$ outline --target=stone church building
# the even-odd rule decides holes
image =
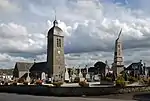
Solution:
[[[54,81],[62,81],[64,80],[65,68],[64,51],[64,38],[62,29],[58,27],[58,23],[56,19],[53,23],[53,27],[48,31],[47,40],[47,61],[45,62],[37,62],[39,63],[33,62],[34,63],[18,62],[15,65],[15,67],[13,73],[13,77],[16,78],[26,78],[28,72],[30,73],[30,77],[33,78],[40,78],[43,71],[44,72],[46,73],[48,78],[53,78]]]

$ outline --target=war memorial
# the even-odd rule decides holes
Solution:
[[[0,92],[17,93],[28,94],[39,95],[62,96],[80,96],[84,95],[89,96],[93,95],[96,96],[102,95],[124,93],[150,91],[150,80],[149,76],[148,71],[144,63],[143,63],[141,59],[140,62],[132,64],[128,67],[126,68],[124,67],[123,54],[122,43],[120,37],[121,37],[122,29],[121,29],[117,38],[115,42],[114,59],[111,69],[108,65],[106,60],[105,63],[101,62],[97,62],[93,68],[86,65],[85,66],[84,68],[69,68],[65,65],[64,50],[64,38],[62,29],[58,27],[58,23],[56,19],[55,19],[53,23],[53,27],[48,31],[47,40],[47,60],[46,62],[42,62],[36,63],[38,62],[29,63],[17,62],[13,71],[13,76],[12,80],[2,80],[0,86]]]

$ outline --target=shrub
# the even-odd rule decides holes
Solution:
[[[116,81],[116,86],[119,87],[125,87],[126,85],[126,83],[123,77],[121,76],[119,76]]]
[[[31,80],[30,84],[34,84],[36,82],[33,80]]]
[[[85,82],[86,81],[83,81],[79,82],[79,85],[82,87],[89,87],[89,83]]]
[[[133,83],[138,81],[138,79],[134,77],[130,76],[128,79],[130,83]]]
[[[25,79],[24,78],[20,78],[18,81],[18,83],[24,83]]]
[[[35,84],[38,85],[42,85],[42,80],[36,80]]]
[[[47,80],[46,81],[45,80],[46,84],[51,84],[51,81]]]
[[[16,86],[17,84],[17,82],[15,81],[11,84]]]
[[[74,82],[75,83],[79,83],[80,82],[80,78],[79,77],[75,77]]]
[[[144,84],[148,84],[149,80],[145,78],[142,79],[142,80]]]
[[[150,86],[150,79],[148,79],[147,85]]]
[[[66,83],[69,83],[69,80],[65,80]]]
[[[0,82],[3,84],[6,82],[2,81]]]
[[[24,85],[28,85],[28,82],[26,81],[23,82]]]
[[[106,77],[105,80],[108,81],[112,81],[112,78],[110,77]]]
[[[8,85],[8,82],[5,82],[4,85]]]
[[[53,84],[55,87],[59,87],[64,83],[62,82],[53,82]]]
[[[146,85],[150,85],[150,79],[148,78],[141,78],[140,81],[141,84]]]

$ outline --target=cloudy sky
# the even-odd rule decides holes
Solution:
[[[16,61],[22,61],[33,62],[34,57],[38,61],[46,61],[46,38],[47,32],[50,28],[54,19],[55,13],[55,9],[59,23],[59,27],[63,28],[65,39],[65,55],[66,63],[69,67],[76,66],[84,66],[85,64],[92,65],[97,61],[103,61],[108,60],[108,64],[112,64],[113,59],[114,43],[117,36],[120,28],[123,28],[121,39],[123,43],[124,55],[124,60],[126,66],[133,62],[137,62],[141,59],[145,61],[150,66],[150,5],[149,7],[150,0],[0,0],[0,68],[12,68]]]

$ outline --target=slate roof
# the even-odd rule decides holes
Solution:
[[[20,71],[26,71],[30,69],[33,65],[34,63],[21,62],[16,62],[15,68],[17,68],[19,72]]]
[[[48,70],[47,66],[47,62],[37,62],[39,63],[34,63],[34,64],[30,70],[30,72],[35,71],[43,72],[47,72]]]
[[[63,32],[62,29],[57,26],[53,26],[48,32],[48,36],[52,34],[53,33],[58,32]],[[61,37],[62,36],[64,36],[60,33],[59,33]]]
[[[139,70],[140,66],[141,66],[143,65],[139,62],[135,63],[130,64],[127,68],[124,69],[127,70],[135,70],[133,69],[138,70]],[[139,68],[134,68],[137,67]]]

